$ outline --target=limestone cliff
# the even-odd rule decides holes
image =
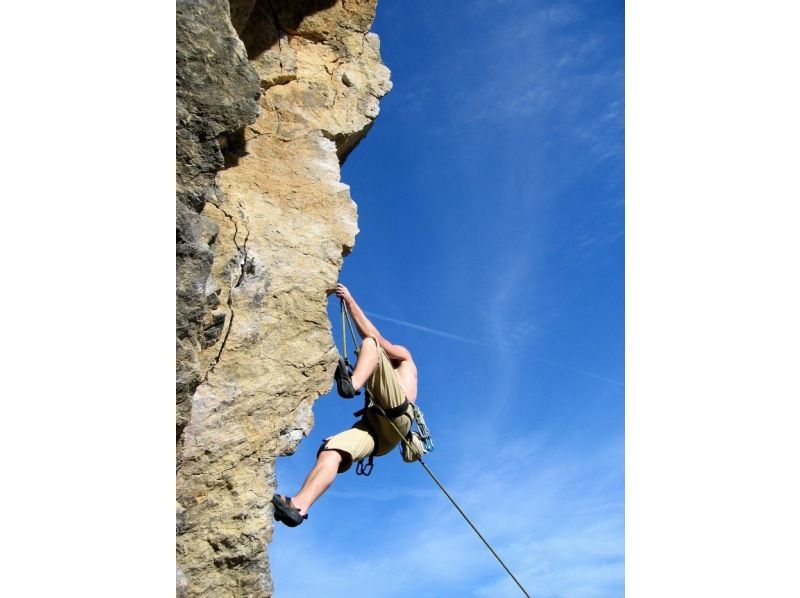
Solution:
[[[378,113],[378,101],[391,87],[388,70],[380,61],[378,37],[370,32],[377,0],[229,0],[177,0],[177,291],[177,454],[176,458],[178,595],[193,596],[269,596],[273,593],[265,549],[272,536],[271,497],[275,489],[274,462],[277,456],[291,453],[313,424],[312,402],[331,387],[336,354],[326,310],[327,297],[357,233],[356,208],[339,174],[340,164],[369,129]]]

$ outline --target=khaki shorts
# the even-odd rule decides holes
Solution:
[[[402,440],[389,422],[391,421],[404,436],[410,431],[413,412],[410,403],[405,413],[397,417],[388,419],[370,410],[351,428],[325,440],[320,450],[336,450],[345,454],[338,471],[342,473],[348,470],[354,462],[368,457],[372,454],[379,456],[389,453]],[[389,359],[382,347],[373,338],[367,338],[364,342],[375,342],[378,347],[378,363],[371,377],[367,380],[366,387],[372,396],[374,403],[384,409],[388,409],[402,405],[406,398]]]

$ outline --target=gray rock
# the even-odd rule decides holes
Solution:
[[[177,528],[178,594],[188,596],[272,596],[266,548],[272,536],[271,498],[275,490],[274,458],[291,454],[313,425],[312,403],[330,388],[337,357],[325,306],[344,259],[355,243],[357,213],[347,185],[340,182],[340,164],[371,127],[378,113],[378,101],[391,87],[388,69],[381,63],[377,36],[368,32],[375,13],[375,0],[322,1],[232,0],[230,7],[221,0],[178,1],[177,6],[176,256]]]

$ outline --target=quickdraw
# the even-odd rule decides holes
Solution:
[[[430,452],[434,450],[434,445],[428,428],[425,422],[423,414],[420,408],[416,404],[412,404],[412,409],[417,426],[419,431],[419,435],[427,452]]]

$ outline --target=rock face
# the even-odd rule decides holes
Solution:
[[[313,425],[312,403],[330,388],[337,355],[326,310],[327,299],[357,232],[357,214],[347,186],[339,181],[340,164],[372,125],[378,113],[378,101],[391,88],[388,69],[380,62],[378,37],[368,32],[375,15],[375,0],[213,0],[177,0],[177,418],[177,594],[183,596],[272,596],[266,549],[272,535],[272,496],[275,488],[274,463],[277,456],[291,454]]]

